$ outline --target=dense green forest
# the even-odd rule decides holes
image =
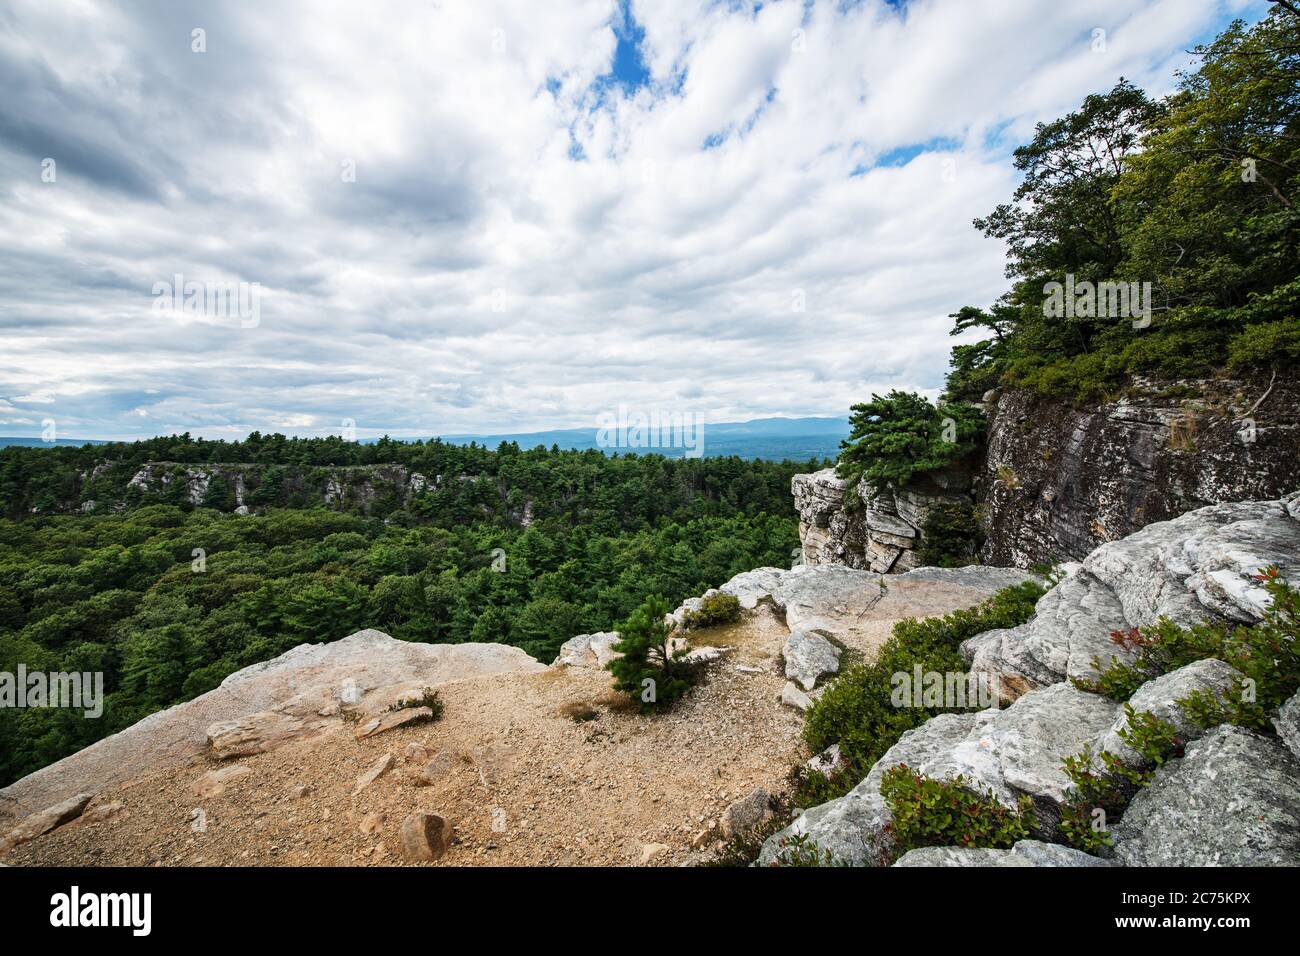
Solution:
[[[1300,358],[1300,216],[1294,204],[1300,195],[1300,13],[1279,4],[1254,27],[1237,22],[1199,50],[1199,68],[1184,74],[1174,95],[1154,101],[1123,79],[1108,93],[1089,96],[1076,112],[1038,127],[1032,141],[1016,150],[1014,161],[1023,178],[1012,199],[975,222],[976,228],[1007,245],[1011,289],[989,309],[968,306],[955,313],[954,334],[978,328],[992,337],[954,348],[947,397],[975,401],[990,387],[1008,383],[1083,403],[1114,395],[1140,374],[1168,380],[1228,373],[1267,380],[1272,372],[1293,368]],[[1085,285],[1109,281],[1151,283],[1150,316],[1137,321],[1107,314],[1087,299]],[[1065,315],[1046,307],[1049,282],[1065,284],[1071,275],[1079,298]]]
[[[131,444],[44,449],[13,447],[0,451],[0,501],[11,518],[0,519],[0,670],[102,671],[107,693],[103,718],[87,721],[78,710],[0,710],[0,782],[8,782],[152,713],[215,687],[227,674],[304,642],[329,642],[367,626],[402,639],[427,642],[499,641],[517,645],[545,662],[553,658],[561,642],[577,634],[608,629],[652,594],[675,603],[759,565],[788,565],[798,540],[789,488],[792,474],[824,464],[714,458],[678,460],[502,446],[495,451],[437,443],[357,445],[339,441],[253,435],[246,443],[203,442],[182,435]],[[128,484],[143,463],[162,460],[179,473],[206,461],[250,465],[250,515],[232,514],[231,489],[212,480],[199,504],[189,502],[180,481],[145,490]],[[393,461],[429,477],[428,487],[402,497],[379,488],[375,496],[325,506],[311,475],[331,465],[352,466],[372,477]],[[90,501],[87,514],[49,513]]]

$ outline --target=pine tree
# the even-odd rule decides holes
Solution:
[[[668,612],[667,602],[655,595],[646,599],[617,629],[621,639],[611,647],[623,655],[606,665],[616,678],[615,689],[627,693],[639,702],[643,711],[665,710],[686,692],[693,682],[695,667],[683,660],[685,649],[671,650],[672,629],[665,619]]]

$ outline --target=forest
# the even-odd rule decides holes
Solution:
[[[609,629],[651,595],[676,603],[757,566],[790,564],[799,540],[789,491],[791,475],[826,464],[605,455],[601,453],[384,441],[373,445],[253,434],[246,442],[206,442],[183,435],[135,443],[47,449],[13,446],[0,452],[0,590],[0,670],[103,672],[106,686],[105,715],[92,721],[69,709],[0,710],[0,784],[9,782],[163,708],[200,695],[232,672],[306,642],[328,642],[370,626],[404,640],[427,642],[494,641],[516,645],[546,663],[569,636]],[[197,503],[182,480],[147,488],[130,483],[142,466],[160,460],[163,473],[246,474],[250,514],[236,514],[231,484],[214,477]],[[319,492],[336,465],[375,491],[327,505]],[[401,495],[376,478],[390,462],[428,475],[427,486]]]
[[[953,335],[977,330],[991,337],[954,347],[946,397],[974,402],[995,385],[1019,386],[1082,404],[1113,398],[1140,376],[1166,382],[1226,373],[1267,385],[1273,374],[1291,370],[1300,358],[1300,215],[1295,205],[1300,193],[1300,9],[1287,3],[1251,27],[1238,20],[1208,44],[1194,50],[1200,65],[1181,74],[1176,93],[1156,100],[1122,78],[1109,92],[1088,96],[1075,112],[1037,127],[1034,137],[1013,154],[1021,181],[1013,196],[973,224],[986,235],[1006,245],[1009,291],[989,308],[967,306],[954,313]],[[1151,314],[1139,321],[1086,308],[1056,314],[1046,307],[1052,282],[1081,289],[1105,282],[1151,283]]]

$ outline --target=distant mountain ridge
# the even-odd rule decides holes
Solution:
[[[752,459],[804,461],[811,459],[838,458],[841,440],[849,435],[848,419],[829,417],[773,417],[740,422],[723,422],[702,425],[702,452],[707,457],[737,456]],[[473,442],[492,449],[503,442],[514,442],[524,449],[555,446],[567,450],[597,449],[611,453],[655,453],[675,458],[687,455],[685,448],[657,444],[636,448],[626,446],[608,447],[600,442],[597,427],[554,429],[531,432],[443,435],[441,441],[465,446]],[[0,437],[0,448],[12,445],[28,447],[72,447],[109,444],[106,440],[66,438],[49,443],[38,437]],[[430,440],[407,435],[398,441]],[[378,439],[360,439],[362,444],[374,444]]]
[[[775,417],[739,422],[708,423],[702,426],[702,449],[705,456],[736,456],[750,458],[801,460],[811,458],[838,458],[840,441],[849,435],[848,419],[828,417],[781,418]],[[653,445],[641,448],[603,447],[598,438],[598,428],[594,426],[587,428],[554,429],[542,431],[475,435],[466,434],[441,436],[443,441],[458,444],[476,443],[491,448],[503,442],[515,442],[522,448],[556,445],[562,449],[578,450],[597,449],[612,453],[651,452],[671,457],[682,457],[686,451],[680,447]]]

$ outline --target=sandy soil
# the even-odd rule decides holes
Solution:
[[[254,770],[213,799],[199,800],[191,784],[219,763],[203,757],[99,795],[94,803],[121,802],[127,813],[106,822],[69,825],[15,850],[5,862],[18,865],[402,865],[397,832],[404,815],[416,809],[434,810],[453,823],[455,844],[436,865],[637,865],[646,844],[661,843],[671,848],[653,862],[670,865],[698,857],[690,838],[716,820],[728,803],[761,786],[775,792],[784,788],[791,766],[806,755],[799,740],[802,716],[780,704],[779,652],[789,631],[766,609],[718,638],[736,649],[709,667],[707,679],[669,714],[652,719],[622,708],[609,692],[610,675],[590,668],[558,668],[543,673],[477,678],[441,685],[446,714],[436,723],[404,728],[359,742],[347,729],[236,761]],[[414,784],[421,764],[401,760],[411,742],[445,754],[446,772],[432,787]],[[354,797],[355,780],[387,751],[399,760],[393,769]],[[567,704],[594,704],[598,717],[579,723],[560,712]],[[364,816],[377,811],[385,815],[377,833],[365,836],[359,827]],[[197,808],[206,816],[204,831],[194,832],[192,818]],[[298,799],[290,791],[303,784],[312,791]],[[737,665],[764,668],[759,674],[736,670]]]

